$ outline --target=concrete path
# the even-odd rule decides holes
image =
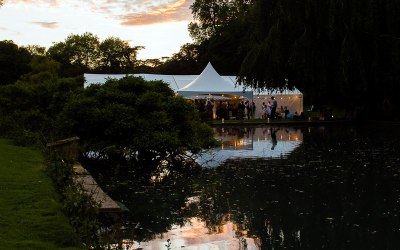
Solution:
[[[84,192],[92,196],[96,202],[100,203],[100,212],[113,213],[118,213],[122,212],[121,207],[113,200],[99,187],[97,183],[87,170],[80,165],[82,164],[76,163],[73,167],[75,174],[76,172],[75,182],[81,184],[83,188]]]

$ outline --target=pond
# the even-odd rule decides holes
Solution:
[[[128,249],[399,249],[400,243],[400,153],[400,133],[398,125],[378,123],[368,125],[276,127],[216,127],[216,136],[223,142],[220,147],[198,157],[197,161],[203,167],[191,168],[160,168],[156,171],[148,171],[120,166],[105,169],[89,168],[102,186],[114,199],[123,203],[130,210],[123,216],[122,237]]]

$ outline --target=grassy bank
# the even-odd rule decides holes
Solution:
[[[68,221],[61,211],[61,205],[57,200],[57,194],[51,180],[44,172],[44,160],[40,152],[30,149],[10,145],[7,140],[0,139],[0,249],[16,249],[20,250],[27,249],[79,249],[79,241]]]

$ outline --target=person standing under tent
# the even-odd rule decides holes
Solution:
[[[265,119],[266,117],[266,107],[267,107],[265,103],[266,102],[262,102],[261,111],[262,109],[262,117],[260,118]]]
[[[251,110],[252,118],[255,118],[256,106],[256,105],[253,100],[251,103]]]
[[[246,112],[248,120],[249,120],[252,115],[252,111],[251,104],[248,99],[247,101],[246,99],[245,106]]]
[[[290,112],[288,108],[287,107],[286,105],[284,108],[284,118],[287,119]]]
[[[271,96],[271,118],[274,119],[276,118],[276,114],[277,104],[278,106],[276,99],[275,101],[275,97],[273,96]]]
[[[270,119],[271,115],[271,110],[272,106],[270,101],[268,101],[266,109],[267,117],[269,117]]]
[[[214,105],[210,99],[208,99],[206,103],[206,110],[208,114],[208,116],[209,118],[213,119],[213,111]]]
[[[241,101],[238,107],[238,118],[236,119],[243,120],[245,111],[245,107],[246,107],[243,101]]]

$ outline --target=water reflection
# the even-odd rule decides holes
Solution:
[[[158,170],[164,176],[158,181],[153,181],[154,172],[146,168],[116,166],[97,170],[104,177],[98,181],[113,198],[124,203],[131,212],[124,215],[122,239],[127,239],[128,249],[340,249],[397,249],[400,245],[400,160],[399,156],[400,134],[398,127],[376,126],[363,127],[314,127],[297,129],[279,128],[275,131],[271,127],[242,129],[240,133],[232,129],[219,131],[218,138],[231,138],[224,144],[225,150],[231,146],[233,151],[253,152],[259,141],[264,141],[264,150],[269,152],[268,156],[230,160],[212,168],[184,168],[178,164],[173,167],[165,165],[168,171]],[[300,142],[292,152],[284,157],[270,157],[271,153],[278,151],[281,143]],[[276,135],[276,146],[272,141]],[[96,170],[92,167],[91,172],[96,174]]]
[[[204,167],[215,167],[220,165],[229,159],[232,160],[242,158],[283,158],[290,154],[294,149],[301,145],[303,139],[303,135],[300,129],[288,127],[279,127],[267,126],[265,127],[220,127],[215,129],[217,139],[221,141],[221,147],[208,151],[204,152],[198,156],[197,162]]]
[[[172,225],[169,231],[160,235],[160,237],[151,241],[139,243],[137,242],[128,242],[124,245],[125,249],[146,249],[150,250],[181,249],[250,249],[258,249],[254,239],[247,237],[247,231],[238,231],[238,225],[230,221],[224,221],[219,225],[212,228],[207,227],[206,222],[196,218],[190,218],[183,226],[176,225]]]
[[[274,128],[270,128],[271,139],[272,143],[271,150],[274,150],[277,144],[277,140],[276,133],[277,130]]]

